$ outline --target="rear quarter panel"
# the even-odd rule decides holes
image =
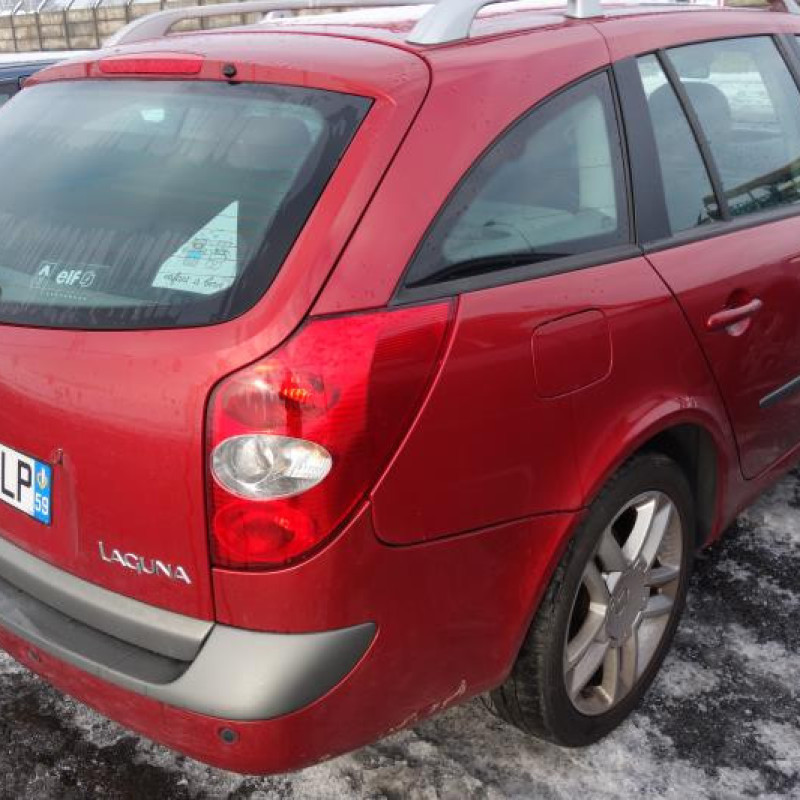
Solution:
[[[635,259],[466,294],[461,298],[453,343],[437,381],[415,425],[372,496],[376,532],[384,541],[399,544],[435,539],[531,515],[579,509],[587,504],[617,467],[654,433],[681,422],[700,424],[710,430],[726,468],[733,445],[719,396],[701,353],[674,298],[644,258]],[[592,370],[593,363],[574,372],[592,377],[583,387],[544,397],[535,375],[536,352],[531,349],[532,337],[546,324],[587,310],[605,317],[610,345],[610,369]],[[565,362],[596,358],[607,346],[598,347],[595,325],[585,325],[583,335],[570,335],[561,354]]]

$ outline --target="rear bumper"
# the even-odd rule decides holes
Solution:
[[[317,700],[342,680],[363,657],[375,635],[375,625],[367,623],[340,630],[305,634],[282,634],[251,631],[188,618],[117,595],[64,572],[3,541],[0,545],[0,625],[37,649],[121,688],[199,714],[235,721],[265,720],[291,713]]]
[[[90,670],[55,648],[49,631],[16,628],[10,614],[0,611],[0,646],[54,685],[124,725],[201,761],[237,772],[260,774],[292,771],[354,749],[497,685],[508,673],[529,622],[577,516],[573,514],[556,514],[516,521],[469,534],[411,547],[388,547],[376,539],[367,505],[331,544],[307,562],[290,569],[260,574],[217,574],[215,594],[219,623],[211,624],[191,664],[199,662],[218,629],[247,633],[289,646],[295,657],[281,658],[279,671],[265,656],[230,651],[220,638],[219,657],[208,661],[204,680],[215,714],[182,705],[172,696],[145,694],[115,676]],[[233,696],[237,707],[243,701],[237,682],[241,674],[265,676],[275,703],[269,710],[296,708],[273,718],[256,718],[247,711],[236,717],[219,714],[219,697]],[[320,695],[323,686],[331,683],[329,658],[335,649],[308,647],[322,636],[350,654],[336,671],[343,677]],[[313,671],[324,663],[327,680],[321,681]],[[49,643],[38,646],[36,635],[44,632]],[[317,687],[304,693],[297,688],[310,685]],[[260,634],[260,630],[293,632]]]

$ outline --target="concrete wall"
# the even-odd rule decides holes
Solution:
[[[40,14],[34,13],[0,14],[0,53],[28,52],[46,50],[92,49],[101,46],[103,41],[133,19],[167,8],[204,5],[196,0],[168,0],[164,2],[136,2],[129,5],[102,6],[96,9],[80,8],[67,11],[45,11]],[[185,22],[175,26],[175,31],[228,26],[257,21],[261,14],[220,16],[209,20]],[[227,0],[213,0],[213,2],[224,2]]]

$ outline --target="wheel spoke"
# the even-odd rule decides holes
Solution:
[[[637,628],[634,628],[629,638],[625,641],[620,649],[620,680],[623,686],[623,693],[629,692],[633,687],[638,676],[639,666],[639,633]]]
[[[586,686],[603,663],[609,644],[605,642],[593,642],[586,651],[583,656],[567,674],[567,690],[571,698],[575,698]]]
[[[602,535],[598,549],[598,556],[606,572],[621,572],[625,570],[628,564],[622,549],[609,526]]]
[[[583,657],[589,648],[604,628],[605,622],[605,612],[590,606],[589,613],[577,634],[568,642],[566,656],[568,669],[573,668]]]
[[[591,604],[605,608],[610,600],[609,589],[603,576],[593,561],[590,561],[585,568],[583,576],[583,583],[589,594]]]
[[[624,554],[631,561],[642,560],[648,569],[655,559],[665,534],[671,522],[674,509],[673,503],[665,498],[660,503],[658,498],[653,497],[636,506],[637,517],[633,529],[623,547]]]
[[[667,615],[672,612],[673,604],[673,600],[665,594],[656,594],[650,598],[642,613],[642,619],[651,619]]]
[[[676,567],[667,565],[662,565],[652,569],[648,573],[646,579],[646,584],[651,587],[657,588],[661,588],[678,579],[680,575],[680,567]]]
[[[623,552],[627,559],[632,562],[636,560],[641,551],[644,542],[647,537],[656,509],[656,499],[653,498],[645,502],[640,503],[635,507],[636,515],[634,525],[623,546]]]
[[[621,664],[621,652],[619,647],[610,647],[606,654],[603,664],[603,680],[601,688],[601,692],[605,698],[607,706],[612,707],[624,693],[624,689],[622,681]]]

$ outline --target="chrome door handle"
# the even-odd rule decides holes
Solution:
[[[711,315],[708,319],[706,323],[707,330],[712,332],[726,329],[739,323],[748,320],[759,312],[763,307],[763,301],[755,297],[754,299],[745,304],[731,308],[728,308]]]

